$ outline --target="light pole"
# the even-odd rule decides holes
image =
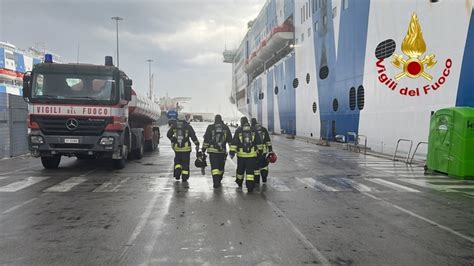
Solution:
[[[149,60],[145,60],[149,63],[149,97],[152,101],[153,100],[152,95],[152,84],[151,69],[151,63],[154,61],[151,59],[147,59]]]
[[[112,17],[111,19],[116,21],[116,42],[117,58],[117,67],[119,67],[119,42],[118,31],[118,27],[119,21],[123,20],[123,18],[116,16],[117,17]]]

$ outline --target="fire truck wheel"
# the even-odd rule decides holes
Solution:
[[[60,163],[61,157],[62,156],[55,155],[57,156],[49,157],[41,157],[41,161],[44,168],[49,169],[57,169]]]

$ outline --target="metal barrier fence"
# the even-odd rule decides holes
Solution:
[[[0,158],[18,156],[28,153],[27,132],[26,120],[27,116],[27,105],[21,96],[12,95],[3,93],[0,93]]]

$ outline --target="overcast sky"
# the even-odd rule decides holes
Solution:
[[[222,63],[222,55],[225,45],[229,48],[237,48],[246,32],[248,21],[255,18],[266,0],[110,0],[105,1],[73,0],[0,0],[0,40],[11,42],[19,48],[37,45],[60,55],[68,62],[76,62],[79,47],[79,62],[102,64],[105,55],[115,55],[115,22],[109,18],[119,16],[125,19],[119,23],[120,66],[134,81],[135,88],[145,94],[148,89],[148,66],[147,59],[153,59],[152,71],[155,75],[155,95],[188,96],[194,98],[186,110],[205,112],[219,112],[230,115],[234,112],[228,100],[231,87],[231,65]]]

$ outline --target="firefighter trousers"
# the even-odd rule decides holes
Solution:
[[[190,160],[190,153],[192,152],[175,152],[174,165],[174,176],[178,181],[182,176],[182,180],[185,181],[189,178],[189,174],[190,174],[189,170]]]
[[[220,184],[223,177],[225,166],[226,159],[227,155],[224,153],[209,153],[210,164],[211,166],[211,171],[213,179],[214,186],[218,186]]]
[[[264,183],[268,181],[267,180],[269,169],[269,164],[267,160],[266,159],[266,154],[262,154],[257,156],[257,167],[254,173],[255,177],[255,183],[260,183],[260,176]]]
[[[253,190],[255,186],[254,181],[254,177],[255,177],[254,173],[257,166],[257,162],[256,157],[247,158],[239,157],[237,159],[236,181],[240,187],[242,184],[245,176],[246,183],[246,187],[250,190],[248,191]]]

